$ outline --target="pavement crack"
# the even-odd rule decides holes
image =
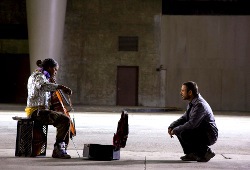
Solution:
[[[233,159],[229,157],[228,157],[223,154],[220,154],[226,159]]]

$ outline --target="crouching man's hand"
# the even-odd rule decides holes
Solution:
[[[168,128],[168,134],[169,134],[172,139],[174,134],[174,133],[172,128]]]

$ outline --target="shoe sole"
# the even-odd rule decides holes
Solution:
[[[58,157],[52,156],[52,158],[63,159],[71,159],[71,157]]]
[[[215,156],[215,153],[211,152],[213,153],[206,154],[204,158],[199,160],[196,161],[198,162],[207,162]]]
[[[52,155],[52,158],[65,159],[70,159],[72,157],[70,155],[66,156],[61,156],[61,157],[56,155]]]
[[[193,157],[187,157],[183,156],[179,158],[183,161],[197,161],[198,157],[194,156],[196,157],[192,156]]]
[[[208,161],[215,156],[215,153],[211,153],[207,155],[207,161]]]
[[[197,159],[180,159],[183,161],[197,161]]]

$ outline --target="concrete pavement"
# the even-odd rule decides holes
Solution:
[[[21,157],[15,157],[16,121],[12,120],[12,116],[25,116],[24,112],[19,109],[23,107],[6,107],[0,106],[0,131],[1,135],[0,156],[0,169],[44,169],[48,170],[53,169],[72,169],[98,170],[103,169],[113,170],[122,169],[144,170],[165,169],[250,169],[250,113],[226,112],[215,112],[216,121],[219,129],[219,139],[217,143],[211,147],[217,155],[207,163],[187,162],[180,161],[179,157],[183,155],[182,149],[176,137],[172,139],[167,135],[167,128],[170,123],[181,115],[182,111],[157,112],[143,113],[129,112],[129,125],[130,131],[126,147],[121,150],[121,159],[113,161],[95,161],[86,159],[82,157],[83,145],[88,143],[107,144],[112,144],[112,139],[117,127],[117,123],[120,117],[120,107],[115,107],[103,108],[104,112],[99,111],[95,109],[103,110],[101,107],[92,107],[87,107],[87,111],[79,107],[71,116],[75,118],[77,135],[74,139],[80,158],[71,141],[69,146],[68,151],[72,158],[68,160],[55,159],[51,158],[52,149],[55,137],[55,128],[49,125],[48,134],[48,140],[47,153],[46,157],[27,158]],[[237,114],[241,116],[233,116]]]

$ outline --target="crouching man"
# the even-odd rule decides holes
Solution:
[[[209,147],[214,144],[217,140],[218,136],[218,131],[212,109],[202,96],[199,93],[197,83],[190,81],[182,84],[180,93],[183,100],[188,100],[189,102],[187,107],[187,111],[178,119],[169,125],[168,132],[171,138],[176,135],[183,149],[185,155],[179,158],[182,160],[185,161],[190,161],[207,162],[216,155]]]

